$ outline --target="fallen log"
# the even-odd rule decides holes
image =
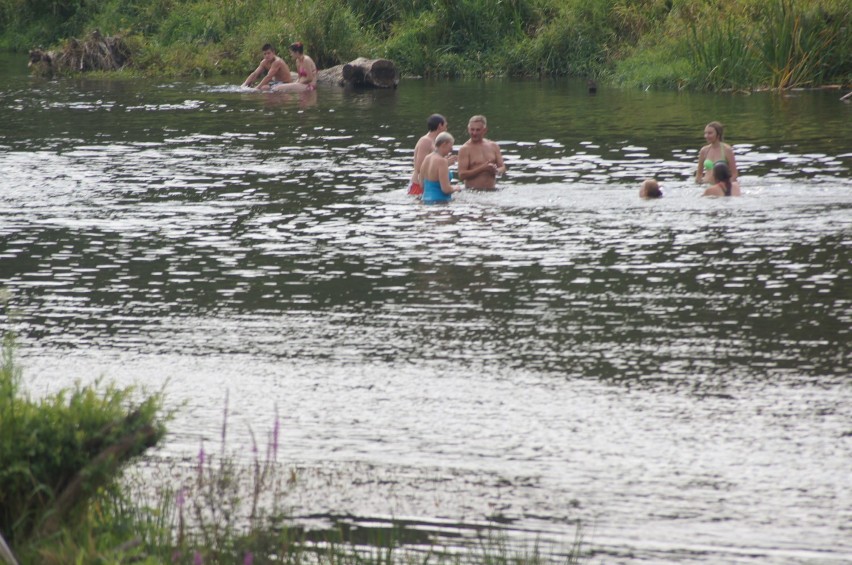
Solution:
[[[318,82],[336,84],[342,86],[350,85],[360,87],[387,88],[397,88],[399,81],[399,73],[394,63],[386,59],[369,59],[361,57],[345,64],[321,70],[318,74]]]

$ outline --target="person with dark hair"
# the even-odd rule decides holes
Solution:
[[[695,180],[699,184],[711,181],[712,176],[711,171],[714,165],[718,161],[722,161],[726,162],[731,173],[732,180],[736,180],[738,176],[737,167],[733,150],[730,145],[723,143],[723,125],[716,120],[707,124],[704,129],[704,137],[708,144],[701,148],[698,158],[698,165]]]
[[[269,90],[292,81],[292,77],[288,66],[284,60],[277,56],[276,52],[272,45],[267,43],[261,49],[263,54],[263,58],[255,71],[249,75],[242,85],[244,87],[250,87],[257,80],[264,76],[256,88],[259,90]]]
[[[646,199],[657,198],[661,198],[663,194],[660,187],[658,182],[654,179],[645,179],[640,188],[639,196]]]
[[[703,196],[740,196],[741,194],[739,183],[733,179],[728,164],[724,161],[717,161],[713,166],[711,170],[713,185],[706,189]]]
[[[423,188],[420,182],[420,170],[422,163],[426,156],[433,152],[435,148],[435,139],[441,133],[447,131],[448,127],[448,123],[444,116],[440,114],[431,114],[427,120],[427,133],[419,139],[415,147],[414,154],[414,166],[408,191],[408,195],[421,195],[423,192]],[[449,166],[456,162],[456,157],[451,154],[447,156]]]
[[[297,81],[275,87],[273,90],[278,91],[312,91],[316,89],[318,74],[316,65],[312,59],[304,54],[304,45],[300,42],[295,42],[289,46],[289,51],[296,64],[298,78]]]
[[[423,189],[421,201],[426,204],[430,204],[450,201],[452,193],[461,191],[461,187],[452,185],[449,176],[449,165],[447,157],[453,149],[454,139],[450,133],[445,131],[436,136],[434,150],[424,158],[421,168],[420,178]]]
[[[487,121],[484,115],[475,115],[470,118],[468,125],[468,131],[470,138],[459,150],[459,179],[464,181],[466,188],[482,190],[496,190],[496,180],[499,175],[505,174],[506,168],[498,143],[485,138],[487,131]]]

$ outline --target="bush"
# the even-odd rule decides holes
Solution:
[[[0,469],[0,530],[12,546],[23,546],[59,532],[64,525],[76,523],[87,512],[89,503],[101,488],[114,482],[124,465],[160,440],[166,431],[157,415],[161,407],[160,396],[151,396],[133,405],[134,390],[107,386],[102,394],[97,392],[100,382],[86,387],[78,385],[38,401],[33,401],[21,393],[22,370],[15,364],[13,339],[8,334],[3,340],[0,370]]]

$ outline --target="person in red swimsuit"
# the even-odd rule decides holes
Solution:
[[[419,139],[415,147],[414,156],[414,167],[409,186],[408,193],[410,195],[418,196],[423,194],[423,189],[420,180],[420,169],[425,157],[435,150],[435,140],[438,135],[448,130],[448,124],[444,116],[437,114],[432,114],[427,120],[427,133]],[[453,155],[447,155],[448,165],[454,164],[458,158]]]
[[[317,69],[316,65],[312,59],[304,54],[304,45],[300,42],[296,42],[289,46],[290,53],[296,63],[298,79],[294,82],[280,85],[271,89],[275,91],[311,91],[316,89],[317,79]]]

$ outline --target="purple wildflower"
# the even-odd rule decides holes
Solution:
[[[201,552],[196,550],[194,554],[193,563],[193,565],[203,565],[203,558]]]
[[[253,553],[249,551],[245,553],[245,554],[243,562],[243,565],[253,565]]]
[[[183,507],[185,503],[185,490],[184,488],[180,488],[177,494],[176,503],[179,508]]]
[[[280,425],[280,421],[276,413],[276,417],[274,422],[273,437],[273,459],[277,459],[277,454],[279,442]]]
[[[223,421],[221,435],[221,442],[223,453],[225,447],[227,431],[227,423],[229,403],[229,392],[230,391],[226,390],[225,404],[224,408],[223,417]]]

